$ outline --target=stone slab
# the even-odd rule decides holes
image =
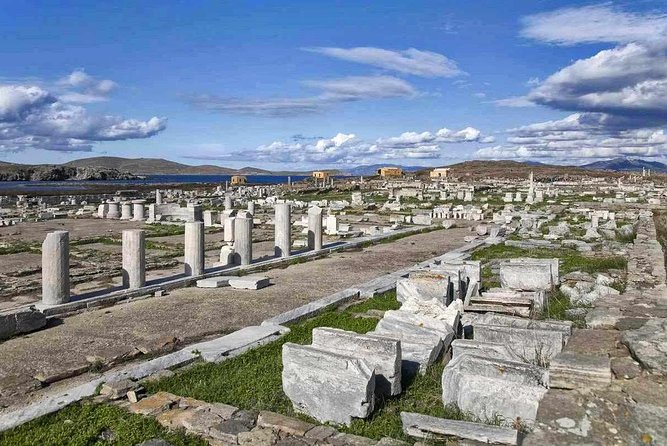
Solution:
[[[231,287],[236,289],[240,289],[257,290],[264,288],[270,285],[270,279],[266,277],[260,276],[242,276],[240,277],[234,277],[230,278],[228,282]]]
[[[197,280],[196,285],[199,288],[216,288],[225,287],[229,286],[229,282],[231,278],[236,278],[236,276],[221,276],[217,277],[213,277]]]
[[[439,418],[415,413],[401,412],[401,419],[404,433],[412,437],[422,439],[427,439],[431,441],[438,439],[445,439],[448,437],[455,437],[477,441],[486,444],[494,444],[519,445],[519,432],[513,429],[485,424]]]

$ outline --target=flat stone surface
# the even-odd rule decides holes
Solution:
[[[598,355],[592,355],[570,352],[562,352],[551,359],[549,367],[550,378],[549,383],[550,387],[568,389],[581,388],[586,389],[594,387],[601,387],[608,386],[611,382],[612,378],[610,360],[608,356]]]
[[[304,437],[313,439],[317,441],[322,441],[338,433],[338,431],[332,427],[324,425],[319,425],[306,432]]]
[[[234,276],[222,276],[220,277],[216,277],[201,279],[196,282],[196,286],[199,288],[217,288],[229,286],[229,280],[236,277]]]
[[[437,439],[445,439],[449,437],[456,437],[478,441],[482,443],[515,445],[519,444],[519,434],[517,430],[513,429],[485,424],[439,418],[415,413],[401,412],[401,417],[404,433],[412,437],[416,438],[432,440]]]
[[[129,410],[134,413],[151,416],[155,416],[162,412],[166,411],[172,408],[177,404],[179,397],[175,395],[165,392],[157,392],[157,393],[130,405]]]
[[[327,439],[327,443],[333,446],[375,446],[378,442],[369,438],[368,438],[346,433],[339,433]]]
[[[652,372],[667,374],[667,319],[659,318],[648,320],[640,329],[625,331],[622,335],[622,341],[631,351],[633,356],[638,360],[643,367]]]
[[[290,435],[303,436],[309,431],[316,427],[313,424],[280,414],[267,411],[261,411],[258,416],[257,425],[261,427],[271,428],[275,430],[283,432]]]
[[[242,276],[240,277],[234,277],[229,279],[228,283],[232,288],[237,289],[258,290],[270,286],[270,280],[268,277],[260,276]]]

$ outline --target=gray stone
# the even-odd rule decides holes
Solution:
[[[47,235],[42,245],[42,303],[45,305],[57,305],[69,302],[70,298],[69,255],[69,231],[55,231]]]
[[[539,402],[547,391],[548,373],[545,369],[529,364],[465,354],[452,360],[445,369],[442,377],[443,401],[444,405],[455,404],[463,411],[469,412],[483,420],[490,420],[497,416],[502,416],[506,421],[511,422],[519,418],[528,425],[535,421]]]
[[[643,367],[654,373],[667,374],[667,318],[650,319],[641,327],[635,330],[628,330],[622,333],[622,341],[630,350],[634,358],[638,360]]]
[[[508,347],[504,344],[465,339],[457,339],[452,342],[452,358],[455,358],[463,354],[471,354],[479,356],[495,358],[515,361],[519,360]]]
[[[388,396],[401,394],[401,362],[402,358],[400,341],[373,334],[360,334],[333,328],[314,328],[312,332],[312,346],[341,354],[364,359],[375,371],[376,379],[376,393]]]
[[[498,444],[519,445],[519,433],[517,430],[498,426],[464,421],[445,419],[415,413],[401,412],[401,418],[403,426],[403,432],[411,437],[432,440],[445,439],[448,437],[455,437],[477,441],[486,444]]]
[[[209,278],[201,279],[196,282],[196,286],[199,288],[214,288],[225,287],[229,286],[229,280],[237,277],[235,276],[220,276],[218,277],[213,277]]]
[[[228,281],[229,284],[232,288],[239,289],[258,290],[266,287],[270,285],[270,279],[266,277],[260,276],[242,276],[238,277],[230,277]]]
[[[353,418],[367,418],[372,413],[374,406],[375,376],[373,369],[362,359],[334,353],[310,346],[287,343],[282,348],[282,358],[283,368],[282,375],[283,391],[292,402],[295,410],[311,416],[319,421],[350,425]]]
[[[258,416],[257,421],[257,425],[261,427],[270,428],[274,430],[282,432],[286,434],[298,436],[304,436],[309,431],[313,429],[316,425],[277,413],[266,411],[261,411]]]
[[[204,272],[204,226],[203,222],[185,222],[185,237],[184,260],[185,274],[188,276],[201,276]]]
[[[239,432],[237,435],[238,444],[242,446],[271,446],[278,440],[278,436],[272,429],[259,427],[261,428],[255,428],[247,432]]]
[[[396,293],[398,302],[405,302],[410,299],[428,300],[435,299],[446,305],[450,295],[450,277],[438,274],[426,274],[422,273],[416,276],[396,281]]]
[[[146,264],[145,255],[145,230],[134,229],[136,230],[124,230],[122,233],[122,272],[123,286],[130,289],[137,289],[145,286],[146,282],[145,275]]]
[[[610,385],[612,379],[610,360],[608,356],[594,355],[590,355],[572,352],[562,352],[551,359],[549,367],[550,377],[549,384],[551,388],[577,389],[601,388]]]
[[[164,440],[155,438],[157,439],[151,439],[138,444],[135,446],[172,446],[172,444]]]
[[[375,333],[395,339],[401,340],[402,362],[402,375],[411,376],[418,372],[424,374],[429,366],[435,362],[443,349],[443,343],[440,333],[429,328],[423,327],[407,322],[393,320],[381,319],[376,328]]]
[[[550,263],[512,263],[505,260],[500,266],[500,280],[502,288],[507,288],[521,290],[551,290],[554,284],[552,274],[552,268]]]
[[[448,348],[454,337],[454,332],[452,327],[447,323],[441,320],[426,316],[424,316],[401,310],[391,310],[386,312],[383,318],[383,321],[390,322],[398,322],[410,324],[420,328],[426,328],[431,330],[438,334],[443,342],[444,348]]]
[[[495,325],[500,325],[510,327],[529,329],[548,330],[562,332],[564,341],[566,343],[572,333],[572,321],[546,320],[537,320],[503,315],[487,313],[478,317],[475,322],[480,324]]]
[[[128,391],[135,389],[138,385],[137,383],[127,379],[123,379],[117,381],[109,382],[102,385],[100,392],[101,395],[108,396],[110,399],[115,400],[126,397]]]
[[[311,250],[318,250],[322,249],[322,207],[314,206],[308,209],[308,230],[307,234],[308,242],[308,248]]]
[[[515,356],[526,362],[542,366],[547,366],[552,358],[559,353],[560,353],[564,345],[563,334],[559,331],[528,329],[494,325],[481,324],[478,322],[474,324],[474,339],[478,341],[504,344],[510,349]]]
[[[327,439],[327,443],[333,446],[375,446],[377,443],[377,441],[364,437],[351,434],[343,433],[339,433]]]
[[[0,313],[0,340],[8,339],[13,336],[38,330],[45,327],[47,322],[44,314],[33,307],[16,310],[12,310]]]
[[[332,427],[323,425],[318,425],[313,428],[305,433],[304,437],[315,440],[320,442],[325,440],[330,437],[337,434],[339,432]]]

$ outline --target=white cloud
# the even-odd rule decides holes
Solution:
[[[305,50],[344,60],[372,66],[401,73],[431,78],[438,77],[452,77],[464,74],[458,67],[456,63],[442,54],[410,48],[406,50],[390,50],[372,47],[336,48],[338,47],[315,47],[313,48],[305,48]]]
[[[523,28],[521,32],[522,36],[540,41],[564,45],[605,42],[610,43],[625,43],[639,41],[663,40],[667,35],[667,14],[659,13],[635,13],[623,11],[613,7],[609,3],[589,6],[564,8],[549,12],[528,16],[522,19]]]
[[[89,75],[83,69],[77,69],[67,76],[60,79],[56,84],[65,90],[58,96],[62,102],[80,103],[84,104],[105,101],[109,98],[106,97],[118,86],[115,82],[107,79],[99,80]]]
[[[335,79],[303,82],[307,86],[321,90],[318,95],[300,98],[243,99],[235,98],[227,98],[208,95],[202,95],[188,98],[189,102],[196,107],[206,110],[224,113],[277,117],[295,116],[322,112],[339,103],[402,97],[409,98],[415,97],[419,94],[413,86],[404,80],[390,76],[352,76]]]
[[[387,160],[430,159],[439,159],[445,155],[445,145],[456,143],[489,143],[493,141],[492,137],[483,135],[479,130],[472,127],[467,127],[457,131],[443,128],[435,132],[406,132],[396,137],[380,138],[371,142],[359,138],[354,134],[339,133],[331,138],[321,138],[314,140],[300,138],[292,142],[276,141],[251,150],[219,155],[217,159],[234,160],[248,160],[269,162],[325,165],[344,164],[352,165],[365,164]],[[207,154],[202,156],[203,160],[217,157]]]
[[[532,107],[536,105],[535,103],[530,101],[526,96],[519,96],[515,97],[511,97],[497,100],[491,102],[499,106],[508,107],[518,108],[525,107]]]
[[[21,151],[30,148],[57,151],[90,151],[95,142],[145,138],[155,135],[166,128],[166,118],[153,117],[146,121],[127,119],[116,116],[90,114],[83,106],[63,101],[57,92],[51,92],[39,86],[33,85],[9,84],[0,86],[0,151]],[[98,81],[79,70],[58,82],[58,85],[84,89],[84,94],[106,94],[114,88],[109,81]]]

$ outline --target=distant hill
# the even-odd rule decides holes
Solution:
[[[240,174],[244,175],[263,174],[271,174],[271,172],[266,170],[252,167],[245,167],[241,169],[236,169],[228,168],[212,165],[199,165],[193,166],[179,163],[163,159],[151,158],[136,158],[136,159],[116,157],[92,157],[71,161],[65,164],[65,166],[78,167],[89,167],[110,168],[138,175],[229,175]]]
[[[599,161],[583,165],[581,167],[586,169],[599,170],[607,170],[619,172],[640,172],[644,169],[650,170],[653,172],[667,173],[667,165],[663,163],[655,161],[648,161],[640,159],[628,158],[621,157],[615,159]]]
[[[401,168],[405,172],[415,172],[424,169],[424,166],[403,166],[395,164],[376,164],[372,165],[365,165],[354,167],[355,168],[346,169],[341,173],[354,176],[368,176],[377,174],[377,170],[383,167],[397,167]]]

